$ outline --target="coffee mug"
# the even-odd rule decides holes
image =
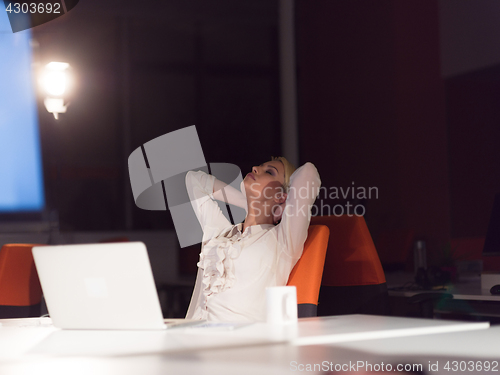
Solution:
[[[298,318],[297,305],[297,295],[295,286],[282,286],[278,287],[266,287],[266,307],[267,323],[274,324],[285,324],[297,322]]]

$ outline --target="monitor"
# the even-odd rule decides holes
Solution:
[[[45,207],[45,200],[37,106],[32,66],[31,30],[27,30],[15,33],[12,32],[6,12],[0,11],[0,185],[0,227],[7,222],[27,220],[33,221],[40,217]]]

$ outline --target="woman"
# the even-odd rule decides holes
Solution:
[[[290,272],[302,253],[311,216],[310,209],[319,191],[320,183],[319,175],[314,165],[308,162],[294,171],[294,167],[282,156],[252,168],[252,172],[246,175],[242,184],[243,193],[201,171],[186,173],[186,185],[192,205],[203,230],[203,238],[196,284],[186,318],[233,322],[246,321],[265,321],[265,287],[286,285]],[[247,214],[243,223],[232,225],[223,214],[214,198],[247,209]]]

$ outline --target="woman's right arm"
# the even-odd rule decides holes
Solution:
[[[215,177],[202,171],[189,171],[186,175],[185,181],[187,190],[191,204],[201,226],[203,231],[203,241],[207,240],[220,233],[221,230],[231,225],[231,224],[224,215],[218,205],[213,196]]]
[[[213,195],[215,199],[244,209],[248,211],[246,196],[244,193],[244,183],[241,184],[242,191],[239,190],[215,178],[214,182],[213,191]]]

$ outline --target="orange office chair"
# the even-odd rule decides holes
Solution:
[[[320,287],[322,278],[329,235],[330,232],[327,226],[321,225],[311,225],[308,230],[308,236],[304,246],[303,254],[294,267],[291,272],[288,280],[287,285],[292,286],[296,286],[297,290],[298,317],[308,317],[317,316],[317,309]]]
[[[318,316],[362,313],[384,315],[388,314],[388,294],[384,272],[369,231],[363,216],[316,216],[311,218],[311,224],[318,224],[327,225],[330,229],[330,234],[318,305]]]
[[[40,246],[32,244],[4,244],[0,250],[0,318],[10,318],[31,317],[40,316],[42,291],[31,250],[33,246]]]

